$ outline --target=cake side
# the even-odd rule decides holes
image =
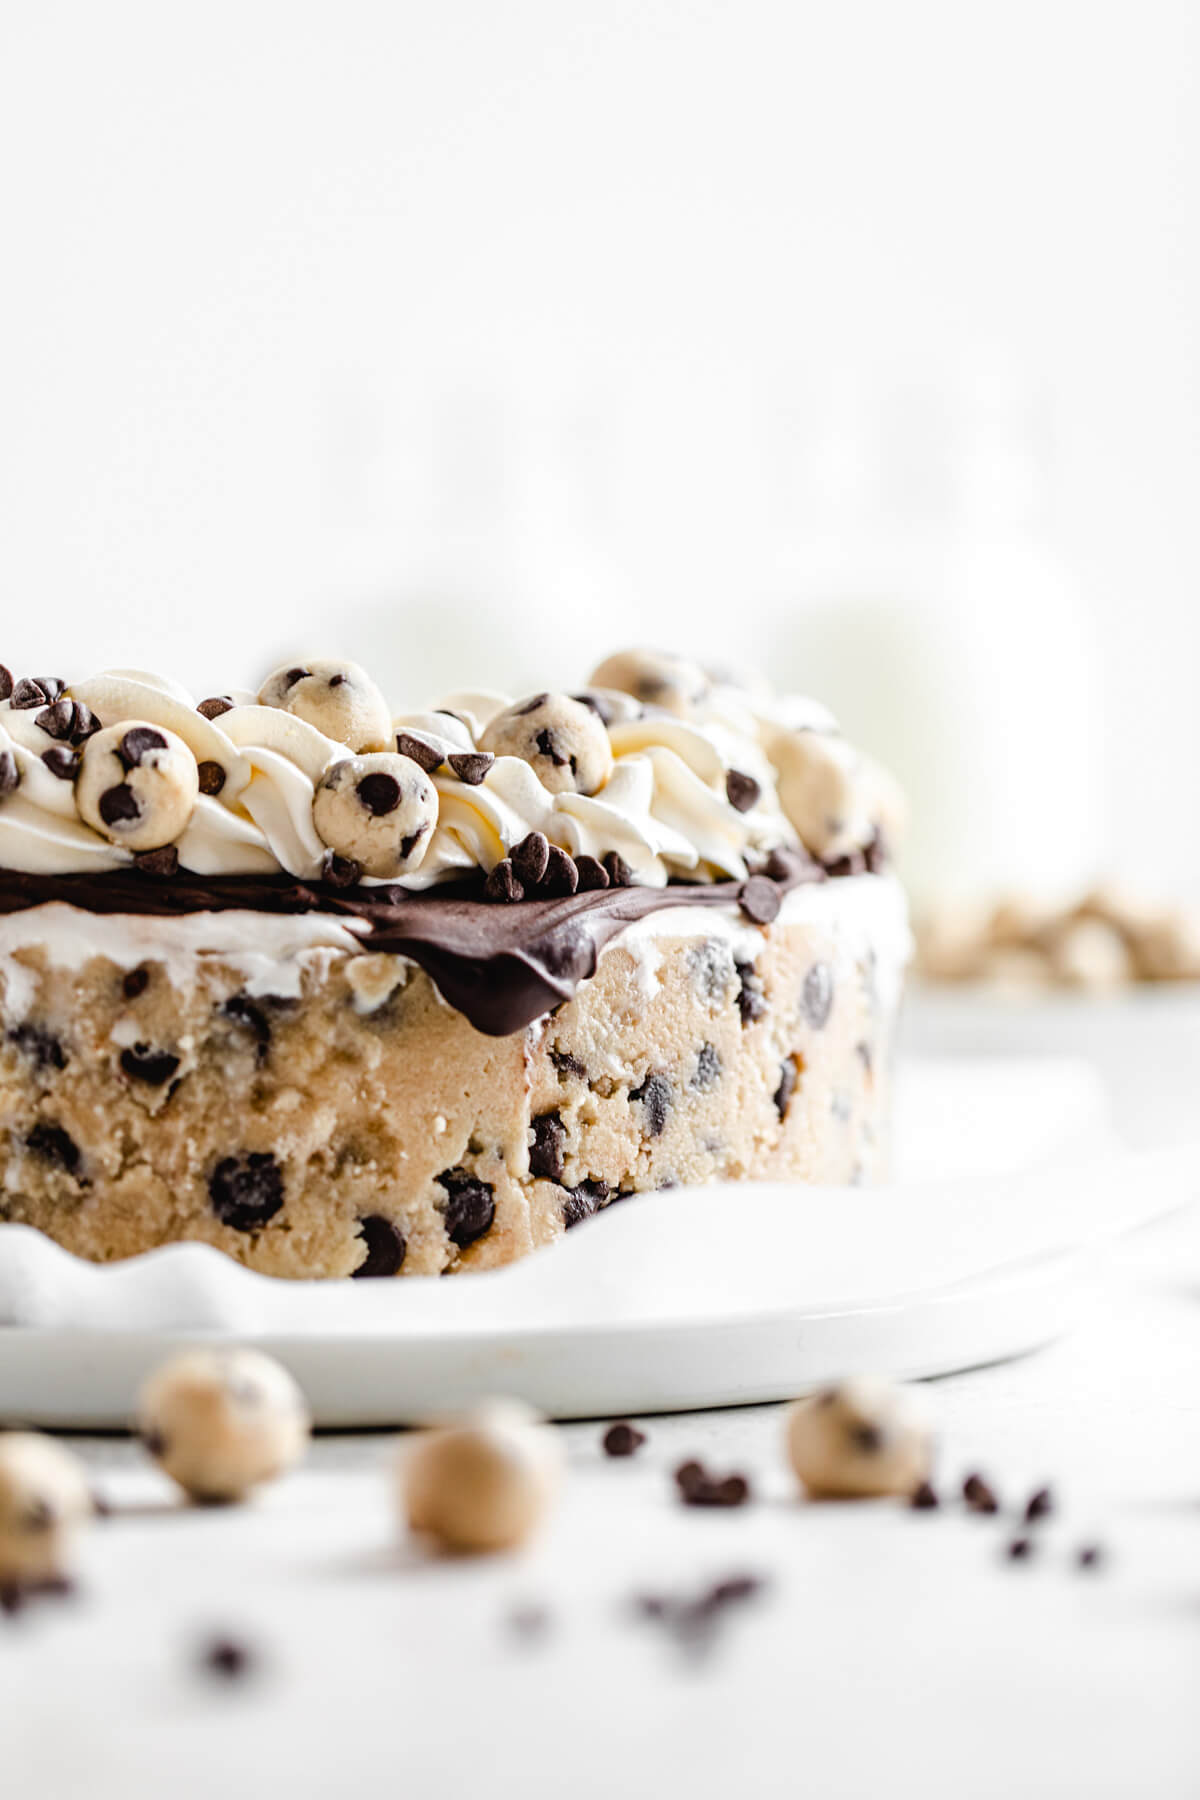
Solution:
[[[374,950],[339,918],[316,913],[288,919],[236,913],[160,918],[100,916],[60,905],[27,908],[0,919],[0,1138],[8,1145],[0,1176],[0,1217],[37,1226],[75,1253],[105,1262],[178,1240],[208,1241],[261,1272],[294,1278],[451,1272],[510,1262],[621,1197],[675,1183],[760,1177],[836,1183],[877,1177],[884,1165],[891,1033],[907,939],[902,896],[891,878],[867,875],[792,890],[772,923],[756,926],[736,908],[668,907],[629,927],[600,952],[595,972],[556,1010],[503,1037],[480,1033],[409,958]]]

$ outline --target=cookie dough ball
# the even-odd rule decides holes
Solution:
[[[77,1459],[51,1438],[40,1434],[13,1431],[0,1434],[0,1587],[31,1589],[66,1582],[72,1574],[80,1531],[94,1510],[84,1470]]]
[[[261,704],[285,710],[296,715],[334,741],[343,743],[356,752],[384,750],[391,742],[391,717],[382,693],[364,669],[350,661],[319,659],[300,665],[291,665],[274,671],[263,684],[258,697]]]
[[[252,1350],[221,1351],[198,1349],[174,1355],[151,1376],[139,1396],[137,1424],[144,1443],[157,1462],[188,1495],[200,1502],[218,1503],[243,1500],[253,1489],[282,1475],[301,1459],[312,1427],[307,1404],[292,1376],[275,1360]]]
[[[786,1418],[787,1449],[794,1470],[810,1498],[845,1498],[911,1494],[931,1472],[932,1437],[922,1412],[909,1391],[878,1379],[858,1378],[841,1383],[793,1404]]]
[[[76,802],[83,820],[113,843],[134,853],[152,850],[172,843],[187,826],[198,798],[199,782],[196,759],[182,739],[165,728],[139,721],[122,721],[95,734],[86,742],[76,786]]]
[[[592,672],[589,687],[618,690],[633,696],[644,704],[658,707],[685,719],[710,695],[712,682],[701,666],[683,657],[647,650],[627,650],[608,657]]]
[[[412,1530],[432,1536],[444,1549],[460,1552],[491,1552],[515,1547],[528,1538],[548,1512],[561,1482],[562,1454],[557,1435],[530,1410],[517,1402],[493,1402],[476,1410],[456,1425],[422,1434],[402,1455],[400,1474],[402,1509]]]
[[[822,860],[832,860],[863,848],[874,836],[873,787],[854,749],[840,736],[812,731],[802,731],[781,736],[771,752],[777,773],[779,802],[808,851]]]
[[[322,777],[314,795],[313,818],[318,835],[331,851],[358,864],[366,875],[392,879],[416,868],[422,860],[438,816],[438,794],[431,780],[415,761],[394,751],[353,757],[334,764]]]
[[[613,755],[605,725],[594,709],[565,695],[541,693],[516,703],[491,719],[481,737],[480,748],[495,755],[520,757],[532,766],[549,793],[578,792],[587,795],[595,794],[607,781],[613,770]]]

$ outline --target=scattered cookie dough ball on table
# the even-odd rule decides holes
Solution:
[[[411,871],[421,863],[438,816],[438,794],[428,775],[410,758],[391,751],[348,758],[331,765],[317,785],[313,806],[313,823],[322,841],[336,855],[358,865],[365,874],[386,879]]]
[[[290,665],[273,671],[259,691],[259,703],[294,714],[330,738],[357,753],[384,750],[392,741],[391,716],[381,691],[364,669],[349,660],[315,659],[303,664]]]
[[[685,719],[711,694],[712,680],[699,665],[686,658],[648,650],[627,650],[608,657],[591,673],[589,687],[617,690],[631,695],[645,705],[657,707]]]
[[[84,748],[75,790],[78,809],[86,823],[117,846],[137,853],[165,847],[179,837],[191,818],[199,792],[197,761],[188,746],[170,730],[142,722],[124,721],[91,735]]]
[[[786,1415],[786,1440],[789,1460],[807,1495],[814,1499],[909,1495],[930,1476],[933,1440],[924,1412],[911,1391],[877,1378],[860,1377],[831,1386],[794,1403]]]
[[[192,1499],[208,1504],[241,1501],[256,1488],[284,1474],[301,1460],[310,1434],[311,1420],[307,1403],[292,1376],[278,1362],[256,1351],[195,1349],[173,1356],[148,1379],[138,1400],[137,1428],[147,1449],[164,1470]]]
[[[531,764],[545,788],[551,793],[576,792],[590,796],[604,786],[613,771],[613,755],[606,728],[598,713],[591,706],[561,694],[541,693],[517,702],[491,719],[480,737],[480,749],[496,756],[515,756]]]
[[[514,1401],[495,1401],[481,1406],[455,1424],[425,1432],[402,1447],[399,1474],[401,1509],[409,1527],[451,1552],[485,1553],[514,1548],[527,1540],[549,1512],[562,1482],[563,1456],[557,1433],[526,1406]]]
[[[867,846],[876,831],[876,792],[869,767],[845,738],[829,733],[804,730],[781,735],[770,751],[777,775],[778,793],[782,809],[810,853],[826,862]]]
[[[80,1533],[95,1510],[85,1473],[77,1459],[52,1438],[32,1432],[0,1432],[0,1589],[19,1593],[63,1585],[73,1576]]]

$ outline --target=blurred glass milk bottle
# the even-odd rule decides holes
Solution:
[[[908,793],[911,817],[900,866],[916,905],[975,899],[1015,888],[1049,897],[1070,895],[1094,877],[1101,844],[1101,676],[1094,622],[1069,574],[1043,538],[1047,472],[1029,396],[1011,381],[980,375],[954,387],[913,389],[880,407],[843,405],[795,415],[784,429],[782,467],[791,466],[783,603],[777,609],[772,666],[777,683],[813,693],[832,706],[848,735],[894,770]]]

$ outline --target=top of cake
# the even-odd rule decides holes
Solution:
[[[415,892],[475,880],[489,899],[513,900],[548,891],[744,880],[782,849],[841,874],[876,865],[901,809],[894,782],[843,739],[831,714],[813,700],[775,697],[678,656],[632,650],[605,659],[582,690],[511,699],[492,692],[456,692],[421,710],[393,713],[371,675],[353,662],[318,658],[276,669],[258,690],[196,699],[174,681],[139,671],[117,669],[77,682],[0,673],[0,868],[32,875],[76,875],[136,868],[164,876],[183,870],[200,877],[286,876],[343,887],[389,884]]]

